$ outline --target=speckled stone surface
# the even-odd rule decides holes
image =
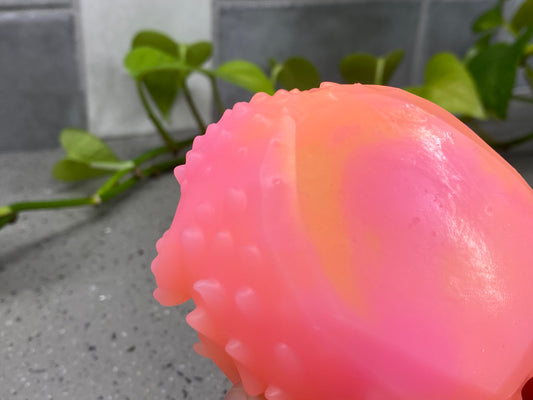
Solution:
[[[185,322],[185,315],[193,308],[192,304],[171,308],[163,308],[151,297],[155,284],[149,266],[155,255],[155,242],[169,226],[179,198],[179,188],[173,176],[168,174],[147,181],[129,193],[97,209],[85,208],[22,214],[19,222],[0,231],[0,399],[139,400],[220,400],[230,385],[214,365],[194,353],[192,347],[197,335]],[[48,173],[61,153],[58,149],[36,152],[0,154],[0,205],[24,199],[56,198],[88,195],[95,187],[95,183],[65,184],[54,181]],[[522,151],[507,156],[529,182],[533,184],[533,152]],[[132,156],[157,143],[149,138],[111,142],[125,156]]]
[[[155,242],[169,226],[179,198],[179,186],[170,173],[147,181],[126,195],[99,208],[76,208],[60,211],[23,213],[17,223],[0,230],[0,399],[23,400],[75,399],[80,400],[170,400],[193,399],[220,400],[230,385],[210,361],[199,356],[191,349],[197,334],[185,323],[185,315],[192,310],[193,304],[171,308],[162,307],[152,297],[155,283],[149,266],[155,255]],[[0,154],[0,204],[27,199],[56,198],[88,195],[94,188],[94,183],[70,185],[54,181],[49,172],[62,151],[49,151]],[[138,154],[149,145],[146,139],[137,139],[125,146],[120,141],[113,144],[124,153]]]

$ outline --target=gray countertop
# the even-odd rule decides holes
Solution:
[[[179,198],[179,187],[171,173],[146,181],[128,193],[98,208],[74,208],[55,211],[40,211],[21,214],[18,222],[0,230],[0,399],[135,400],[139,399],[162,400],[200,399],[219,400],[230,386],[224,377],[210,361],[199,356],[191,349],[197,334],[185,323],[185,315],[193,309],[193,304],[170,308],[161,307],[151,296],[156,286],[149,266],[155,255],[155,242],[169,226]],[[61,155],[61,150],[21,153],[0,154],[0,204],[16,201],[90,195],[95,183],[69,184],[57,182],[50,175],[51,168]],[[136,139],[131,141],[113,143],[124,153],[139,154],[151,139]]]
[[[22,214],[17,223],[0,230],[0,399],[138,400],[222,399],[230,384],[210,361],[197,356],[192,349],[197,334],[185,323],[185,315],[193,309],[192,304],[170,308],[161,307],[152,297],[155,284],[149,266],[155,255],[155,242],[169,226],[179,198],[179,188],[171,174],[145,181],[132,191],[98,208],[75,208],[56,211],[39,211]],[[94,188],[94,183],[66,184],[55,181],[50,175],[51,168],[61,154],[60,149],[36,152],[0,154],[0,205],[15,201],[89,195]],[[510,160],[529,182],[533,182],[533,153],[522,152],[509,155]],[[124,155],[135,155],[155,141],[150,138],[114,142]]]

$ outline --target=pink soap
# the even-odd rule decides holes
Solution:
[[[504,160],[456,118],[433,103],[392,87],[326,84],[305,92],[280,90],[274,95],[256,94],[249,103],[238,103],[202,136],[196,138],[184,164],[175,170],[181,189],[181,199],[171,227],[157,243],[158,254],[152,265],[158,288],[153,294],[162,305],[173,306],[192,298],[197,307],[186,319],[198,333],[197,352],[212,359],[233,383],[241,382],[249,395],[262,395],[271,400],[527,400],[520,392],[533,373],[533,191],[521,176]]]

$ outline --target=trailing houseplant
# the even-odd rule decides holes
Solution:
[[[167,128],[170,112],[178,96],[183,96],[197,125],[199,135],[206,131],[206,123],[198,111],[187,81],[194,74],[201,74],[209,81],[215,105],[220,114],[224,109],[218,89],[218,81],[222,80],[253,92],[261,91],[271,94],[278,88],[305,90],[319,85],[321,79],[316,67],[306,58],[292,57],[282,62],[270,59],[270,71],[266,73],[253,63],[243,60],[232,60],[212,69],[206,66],[213,50],[210,42],[179,43],[159,31],[140,31],[132,40],[131,49],[125,57],[124,64],[136,87],[141,103],[161,139],[161,146],[147,150],[136,158],[126,160],[120,159],[108,145],[96,136],[84,130],[71,128],[64,129],[59,136],[66,155],[54,165],[53,174],[58,180],[71,181],[107,177],[95,192],[85,197],[67,199],[18,202],[0,207],[0,228],[16,221],[18,214],[23,211],[100,204],[132,187],[142,179],[167,171],[184,162],[184,156],[194,138],[177,141]],[[478,39],[463,58],[448,52],[435,54],[426,65],[424,85],[406,89],[439,105],[462,118],[490,145],[497,149],[506,149],[533,139],[533,132],[526,132],[507,140],[497,140],[482,128],[478,122],[489,119],[505,119],[511,101],[533,103],[533,0],[525,0],[510,18],[504,18],[504,0],[498,0],[496,4],[478,17],[471,26]],[[386,85],[403,59],[403,50],[396,50],[382,57],[364,53],[347,54],[338,64],[345,83],[361,82]],[[518,75],[523,75],[530,90],[528,94],[517,95],[512,92]]]

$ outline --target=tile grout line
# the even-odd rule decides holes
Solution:
[[[211,16],[210,24],[211,26],[211,40],[213,44],[213,50],[212,61],[215,66],[218,64],[219,60],[218,61],[219,54],[218,47],[219,49],[218,43],[214,42],[219,39],[218,30],[219,23],[218,22],[218,16],[220,7],[217,0],[210,0]]]
[[[4,5],[0,4],[0,12],[14,12],[19,11],[23,12],[28,11],[54,10],[71,10],[73,5],[65,4],[36,4],[32,5],[28,4],[24,5]]]
[[[413,58],[413,67],[412,65],[410,80],[411,78],[411,84],[417,83],[417,78],[421,76],[422,71],[422,57],[423,49],[425,42],[425,34],[427,29],[428,17],[429,12],[428,12],[431,0],[422,0],[421,5],[419,21],[416,34]]]
[[[83,119],[83,127],[88,130],[92,127],[88,127],[89,121],[88,96],[87,85],[87,72],[85,60],[85,43],[82,29],[81,6],[80,0],[73,0],[71,7],[73,16],[74,26],[75,54],[77,66],[78,77],[83,103],[84,114]]]

